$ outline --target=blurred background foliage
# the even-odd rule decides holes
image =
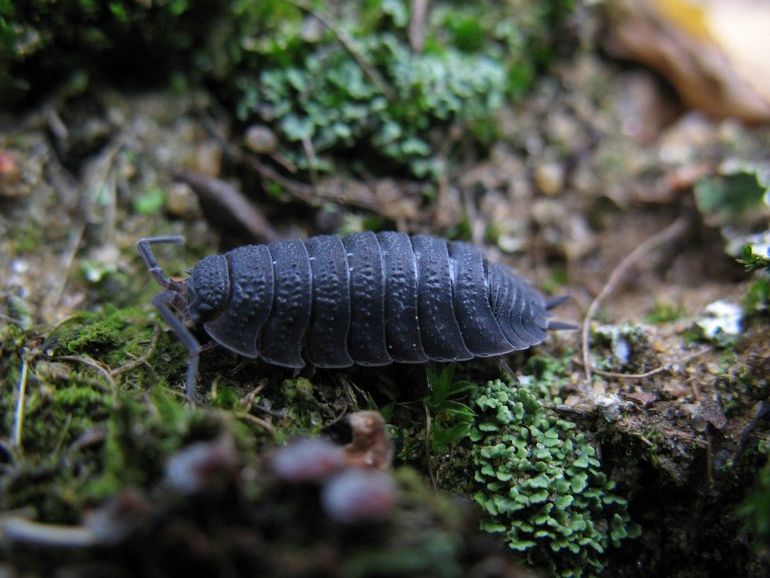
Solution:
[[[356,2],[274,0],[214,2],[210,0],[162,0],[154,2],[71,0],[44,0],[16,3],[0,1],[0,103],[25,103],[65,80],[72,80],[81,87],[93,79],[132,84],[173,80],[178,87],[205,81],[243,123],[264,123],[278,135],[283,156],[298,168],[329,172],[334,157],[362,147],[372,153],[384,172],[404,172],[421,178],[441,173],[443,159],[436,151],[451,127],[466,139],[485,146],[497,136],[494,114],[506,99],[514,99],[530,89],[537,72],[551,60],[555,28],[570,14],[575,0],[485,2],[435,2],[417,31],[407,0],[371,0]]]

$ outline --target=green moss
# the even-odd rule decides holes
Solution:
[[[153,391],[150,398],[139,398],[125,397],[117,404],[107,420],[102,467],[99,473],[90,480],[83,493],[91,499],[99,500],[115,494],[124,486],[147,487],[158,482],[162,474],[163,463],[170,454],[178,449],[190,435],[193,422],[205,414],[171,398],[168,393],[159,388]]]
[[[431,414],[432,422],[430,433],[430,443],[432,451],[438,454],[443,454],[469,435],[476,414],[465,402],[469,396],[478,386],[473,382],[462,379],[454,379],[456,365],[451,364],[446,366],[440,371],[430,371],[429,378],[430,394],[422,401]]]
[[[559,38],[558,25],[570,14],[575,0],[552,0],[511,4],[485,0],[473,3],[433,2],[428,10],[421,47],[410,36],[410,3],[406,0],[369,0],[365,2],[287,2],[283,0],[228,0],[163,0],[147,3],[119,0],[97,3],[86,0],[39,0],[20,9],[9,3],[0,4],[0,99],[15,99],[73,78],[72,91],[82,90],[92,76],[166,81],[177,71],[185,71],[191,84],[207,77],[244,123],[268,123],[281,138],[281,154],[300,168],[331,172],[340,156],[363,149],[379,160],[383,170],[426,177],[442,173],[448,135],[461,130],[463,151],[474,144],[483,149],[498,136],[495,111],[507,99],[516,98],[530,87],[538,71],[549,61],[552,48]],[[137,200],[135,210],[152,214],[161,205],[161,194],[152,191]]]
[[[332,39],[321,47],[307,46],[308,53],[295,67],[268,68],[252,76],[246,74],[237,79],[241,94],[237,113],[243,121],[268,120],[259,112],[269,109],[272,122],[286,145],[285,154],[301,168],[310,168],[302,143],[310,142],[316,154],[315,170],[332,170],[328,153],[364,145],[394,164],[404,166],[417,176],[436,174],[441,168],[427,139],[427,132],[432,128],[445,123],[465,124],[473,134],[473,123],[480,122],[503,103],[505,72],[500,64],[482,56],[472,57],[450,49],[443,54],[413,55],[405,43],[391,33],[358,38],[357,48],[368,61],[381,63],[380,67],[395,94],[389,97],[381,84],[373,80],[342,45]]]
[[[638,534],[639,528],[628,520],[627,501],[616,493],[615,485],[602,470],[596,449],[575,424],[547,413],[542,404],[542,388],[531,388],[518,383],[508,384],[496,379],[473,395],[472,404],[479,417],[471,434],[475,478],[480,488],[474,498],[488,516],[482,526],[489,531],[504,533],[508,545],[513,549],[525,553],[530,563],[547,565],[553,575],[573,575],[600,573],[604,566],[604,554],[609,546],[618,546],[623,539]]]
[[[652,311],[646,316],[646,322],[653,324],[662,324],[675,321],[681,318],[684,312],[684,309],[681,304],[656,301]]]
[[[278,423],[278,440],[286,439],[298,435],[319,435],[324,425],[326,418],[323,411],[323,406],[314,395],[315,385],[307,378],[301,377],[292,379],[285,379],[276,390],[269,391],[272,405],[277,408],[283,408]]]
[[[440,1],[432,5],[426,25],[423,51],[411,48],[408,35],[410,16],[408,4],[405,0],[373,0],[363,3],[336,4],[328,1],[313,3],[313,12],[334,26],[334,32],[317,21],[308,21],[305,11],[283,2],[242,3],[242,11],[221,53],[234,55],[218,74],[235,88],[238,114],[243,121],[271,124],[284,143],[283,153],[300,167],[310,168],[305,144],[312,144],[315,170],[332,170],[334,155],[363,147],[385,161],[390,167],[424,177],[443,171],[435,148],[445,143],[448,126],[462,127],[464,144],[491,142],[496,136],[495,110],[508,98],[526,89],[536,67],[545,62],[555,23],[569,13],[570,2],[531,3],[520,9],[489,1],[467,4]]]
[[[123,387],[148,387],[159,384],[177,383],[185,373],[186,359],[183,347],[172,333],[161,330],[156,319],[145,308],[117,308],[107,304],[101,312],[82,312],[56,328],[47,340],[46,347],[54,356],[68,356],[68,363],[78,363],[71,358],[87,358],[99,362],[107,372],[116,373],[113,379]],[[143,359],[147,360],[143,363],[137,361]]]
[[[169,392],[167,384],[178,382],[184,374],[186,359],[184,350],[172,334],[157,331],[156,320],[145,310],[106,307],[101,313],[84,312],[66,321],[45,338],[32,330],[24,330],[14,325],[0,325],[0,403],[3,431],[12,432],[21,423],[17,460],[13,476],[6,476],[0,485],[0,508],[6,509],[33,504],[42,520],[62,522],[76,521],[83,504],[94,495],[105,495],[122,483],[136,479],[132,472],[145,471],[145,463],[132,467],[133,462],[119,456],[131,454],[125,443],[116,444],[111,433],[106,436],[108,451],[102,454],[103,434],[114,430],[119,415],[125,415],[127,405],[133,409],[123,423],[131,425],[133,435],[139,436],[158,415],[167,429],[160,432],[159,439],[170,438],[169,428],[179,423],[154,399],[152,409],[137,410],[147,405],[146,390],[156,386]],[[22,358],[28,367],[24,402],[21,413],[17,406]],[[133,446],[145,452],[152,451],[154,444],[145,439]],[[111,485],[109,472],[120,474]],[[90,491],[92,484],[103,489]]]
[[[712,222],[723,224],[736,221],[740,216],[761,207],[764,197],[770,189],[770,185],[766,177],[758,167],[751,165],[726,167],[720,174],[701,178],[695,185],[694,189],[697,206],[701,213]]]
[[[743,299],[743,306],[748,314],[757,314],[767,312],[770,301],[770,278],[759,278],[751,283]]]

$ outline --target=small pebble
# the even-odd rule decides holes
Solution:
[[[252,125],[247,130],[244,136],[245,145],[253,152],[260,154],[265,154],[274,152],[277,148],[278,142],[276,135],[271,129],[263,125]]]
[[[534,175],[534,182],[538,189],[543,193],[549,196],[556,195],[562,191],[565,179],[564,168],[560,163],[552,162],[542,164],[535,168]]]
[[[168,189],[165,207],[169,214],[177,217],[186,218],[198,217],[201,213],[198,198],[192,190],[190,186],[185,183],[173,183]]]

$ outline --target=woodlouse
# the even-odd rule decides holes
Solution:
[[[141,239],[136,245],[151,274],[165,290],[152,299],[155,307],[191,353],[185,389],[189,398],[194,400],[195,384],[201,346],[185,323],[201,323],[214,342],[240,355],[291,368],[302,368],[306,362],[322,368],[345,368],[354,364],[376,366],[398,362],[457,361],[498,356],[540,344],[549,329],[566,329],[574,326],[549,319],[550,310],[566,298],[544,299],[530,284],[503,266],[486,260],[472,245],[425,235],[410,236],[395,232],[364,232],[345,236],[329,235],[239,247],[221,255],[207,256],[196,264],[185,281],[165,277],[152,252],[151,244],[184,242],[182,237],[166,236]]]

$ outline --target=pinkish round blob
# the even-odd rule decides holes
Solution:
[[[321,498],[324,509],[331,518],[344,523],[355,523],[382,520],[389,517],[397,500],[397,489],[393,478],[388,474],[374,470],[350,469],[333,477],[324,485]]]
[[[284,480],[292,482],[320,482],[340,470],[345,465],[343,448],[330,441],[316,438],[309,438],[295,441],[276,451],[272,457],[271,462],[272,469],[276,476]]]

